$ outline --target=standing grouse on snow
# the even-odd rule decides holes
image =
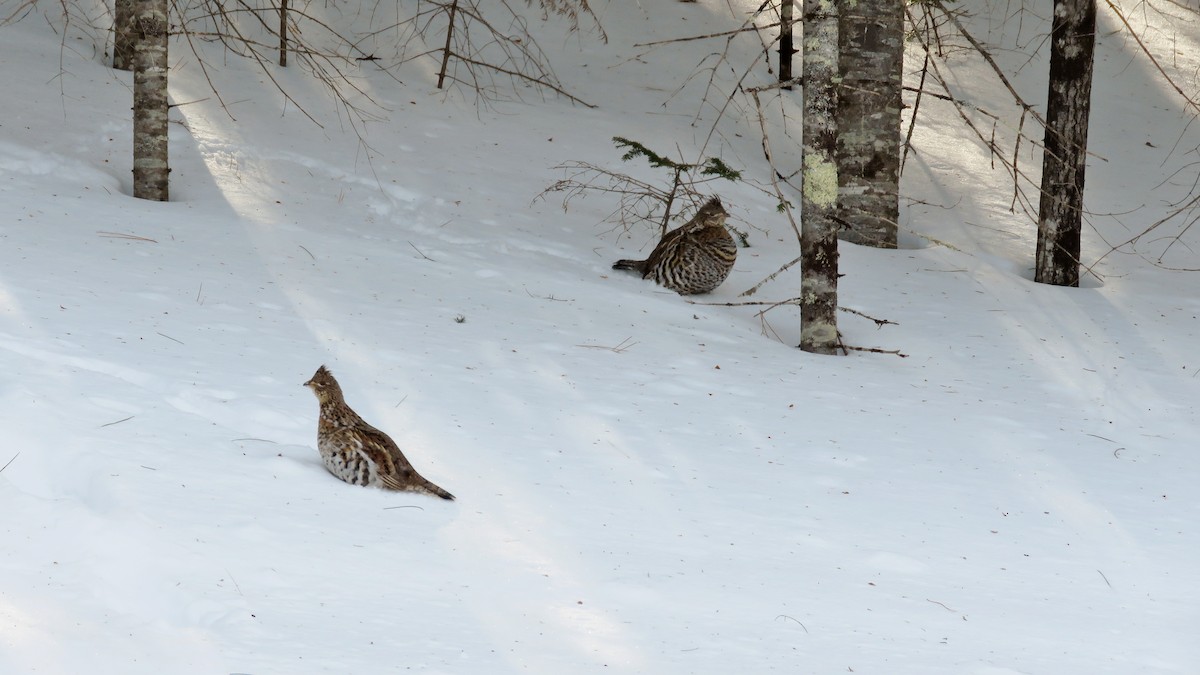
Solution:
[[[418,474],[390,437],[367,423],[346,404],[341,388],[329,370],[323,364],[305,385],[311,389],[319,401],[318,449],[328,471],[343,481],[356,485],[371,486],[392,490],[430,494],[448,500],[454,500],[453,495]]]
[[[683,225],[665,234],[646,260],[620,260],[613,264],[613,269],[632,270],[682,295],[701,294],[710,292],[723,283],[734,266],[737,250],[735,243],[725,226],[728,214],[718,198],[714,197],[701,207],[692,219]]]

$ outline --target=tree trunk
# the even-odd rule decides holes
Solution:
[[[779,57],[779,78],[781,82],[787,82],[793,78],[792,60],[795,52],[793,38],[794,0],[780,0],[780,11],[781,27],[778,51]],[[784,89],[792,89],[791,85],[785,85]]]
[[[136,5],[134,60],[134,82],[133,193],[136,198],[164,201],[168,200],[168,137],[167,58],[167,0],[137,0]]]
[[[288,39],[287,35],[288,9],[288,0],[280,0],[279,13],[280,24],[279,29],[280,48],[279,49],[279,63],[280,67],[286,67],[287,63]]]
[[[837,304],[838,248],[836,213],[838,198],[838,170],[835,159],[837,134],[836,117],[838,93],[836,82],[838,71],[838,10],[842,0],[804,0],[804,34],[802,42],[804,107],[802,119],[803,150],[802,155],[803,170],[801,205],[801,350],[832,355],[838,346],[836,318]]]
[[[1052,32],[1048,98],[1035,270],[1035,282],[1078,287],[1081,244],[1081,227],[1093,64],[1096,12],[1095,0],[1055,0]]]
[[[114,37],[113,68],[128,71],[132,70],[135,39],[134,29],[135,19],[135,0],[114,0]]]
[[[904,41],[904,0],[860,0],[843,4],[839,22],[840,86],[837,113],[838,137],[837,156],[839,187],[839,215],[845,223],[838,236],[848,242],[884,248],[896,248],[899,206],[902,88]]]

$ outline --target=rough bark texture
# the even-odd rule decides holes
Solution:
[[[1042,283],[1078,287],[1082,212],[1092,77],[1096,14],[1095,0],[1055,0],[1053,26],[1043,165],[1035,271],[1035,280]]]
[[[837,134],[836,128],[838,57],[838,7],[841,0],[804,0],[804,33],[802,41],[804,110],[802,119],[803,151],[803,171],[801,209],[801,350],[829,355],[836,351],[838,340],[836,320],[838,255],[836,213],[838,198],[838,171],[835,157]]]
[[[839,185],[839,215],[845,222],[838,236],[848,242],[886,248],[897,248],[901,130],[904,0],[858,0],[843,4],[839,24],[840,74],[843,82],[839,92],[837,122],[839,131],[837,154]]]
[[[168,200],[168,109],[167,86],[167,0],[136,0],[134,79],[133,193],[136,198],[164,201]]]
[[[114,38],[113,67],[120,70],[131,71],[133,67],[134,46],[135,42],[135,0],[115,0],[114,7]]]

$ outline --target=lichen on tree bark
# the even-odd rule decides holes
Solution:
[[[804,109],[802,123],[804,172],[801,193],[801,291],[800,295],[801,325],[800,348],[805,351],[824,354],[835,354],[838,344],[837,323],[837,277],[838,263],[836,214],[838,185],[838,170],[835,160],[837,129],[835,115],[837,105],[838,31],[838,0],[806,0],[804,4],[803,77]]]
[[[838,173],[840,184],[839,212],[844,225],[838,235],[845,241],[885,248],[897,247],[897,223],[899,211],[899,173],[900,167],[904,5],[903,0],[860,0],[843,5],[839,21],[839,72],[842,84],[839,90],[837,120],[839,134],[837,151]]]
[[[135,8],[136,0],[114,0],[114,18],[113,31],[114,35],[113,56],[113,68],[130,72],[133,68],[134,46],[136,42],[135,27]]]
[[[1042,283],[1078,287],[1083,199],[1090,106],[1096,14],[1095,0],[1055,0],[1051,45],[1051,55],[1035,270],[1035,280]]]
[[[133,113],[133,195],[138,198],[167,202],[169,165],[168,149],[167,44],[167,0],[136,0],[134,22],[135,38],[133,68],[134,72]]]

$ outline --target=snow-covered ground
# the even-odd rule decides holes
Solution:
[[[1078,291],[1038,286],[1029,280],[1035,232],[1025,217],[1010,212],[1011,185],[946,104],[927,99],[906,174],[905,250],[842,249],[841,304],[898,325],[841,316],[847,343],[905,353],[819,357],[799,352],[796,309],[695,304],[608,266],[652,246],[651,229],[612,230],[613,197],[535,200],[572,159],[625,170],[610,139],[620,134],[693,160],[708,137],[712,108],[693,124],[708,74],[688,79],[723,40],[638,49],[634,44],[734,28],[727,2],[594,2],[611,39],[543,37],[561,81],[597,109],[537,96],[479,106],[469,93],[435,91],[430,65],[403,70],[401,84],[363,64],[359,84],[388,110],[359,136],[300,69],[275,73],[323,128],[283,102],[256,67],[207,48],[227,115],[184,45],[173,46],[172,186],[169,204],[130,198],[130,75],[109,70],[85,34],[50,30],[58,4],[42,3],[20,23],[0,28],[0,414],[5,429],[0,449],[0,673],[835,673],[1200,673],[1200,416],[1200,276],[1153,265],[1179,225],[1106,257]],[[1087,194],[1092,216],[1085,249],[1090,262],[1159,219],[1189,191],[1200,127],[1103,11]],[[316,400],[300,385],[324,362],[337,374],[353,407],[397,440],[420,471],[458,496],[454,503],[345,485],[324,472],[315,448]],[[749,240],[729,281],[703,302],[728,303],[796,254],[794,233],[766,195],[742,184],[718,188]],[[1154,17],[1146,40],[1175,54],[1159,61],[1195,92],[1197,17],[1168,24]],[[766,182],[755,119],[740,114],[704,150]],[[956,55],[958,92],[1017,127],[1019,114],[979,58]],[[991,44],[1036,47],[1043,23],[996,8],[997,20],[975,22]],[[1030,102],[1043,98],[1045,58],[997,49]],[[1194,230],[1167,252],[1166,266],[1200,268]],[[756,301],[795,296],[795,269],[759,290]],[[1035,170],[1039,157],[1027,144],[1020,163]],[[745,59],[756,42],[747,37],[731,53]]]

